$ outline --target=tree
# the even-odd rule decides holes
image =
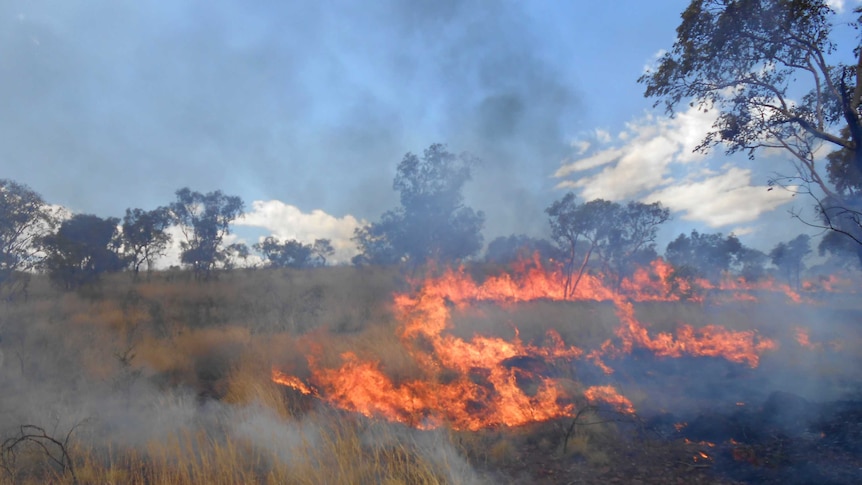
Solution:
[[[183,187],[176,192],[177,200],[168,206],[173,220],[179,227],[185,240],[181,242],[181,262],[191,267],[196,277],[200,279],[208,278],[216,267],[220,264],[224,265],[235,248],[229,250],[222,245],[225,237],[230,234],[230,224],[243,213],[244,203],[238,196],[226,196],[219,190],[204,194]]]
[[[817,250],[819,256],[828,256],[832,264],[838,267],[848,268],[847,262],[849,258],[855,256],[858,250],[858,246],[853,240],[833,231],[825,234],[818,243]],[[854,260],[850,259],[851,263]]]
[[[749,282],[754,282],[763,278],[766,274],[765,267],[769,259],[767,255],[759,250],[743,246],[737,257],[736,265],[739,275]]]
[[[592,256],[596,254],[602,263],[605,275],[611,279],[611,283],[618,286],[635,265],[643,264],[657,257],[655,243],[658,227],[671,218],[669,211],[658,203],[647,204],[639,202],[630,202],[625,206],[601,199],[597,199],[578,205],[573,193],[569,193],[546,209],[551,227],[552,237],[566,254],[566,269],[565,291],[567,295],[573,294]],[[579,267],[575,277],[575,267],[580,247],[582,247]]]
[[[797,177],[820,192],[808,191],[816,199],[826,227],[849,236],[862,246],[862,231],[858,201],[849,200],[836,180],[828,181],[819,163],[819,148],[824,145],[843,151],[844,166],[829,172],[842,180],[858,180],[862,165],[862,113],[859,108],[862,96],[862,50],[856,44],[840,51],[834,40],[833,23],[835,13],[825,0],[693,0],[683,14],[673,48],[661,57],[657,66],[638,80],[646,85],[645,96],[657,98],[657,105],[663,103],[669,115],[683,102],[703,110],[718,109],[718,118],[698,148],[703,151],[720,143],[724,144],[728,153],[747,152],[752,159],[759,149],[780,149],[791,155]]]
[[[655,250],[655,242],[659,226],[670,219],[670,211],[658,202],[648,204],[640,202],[628,202],[625,207],[619,206],[616,210],[618,215],[612,219],[603,222],[607,227],[608,240],[606,244],[596,246],[600,257],[603,261],[609,276],[615,276],[615,285],[621,284],[623,278],[631,273],[637,267],[648,263],[658,256]]]
[[[357,229],[353,238],[362,253],[353,261],[380,264],[389,264],[400,261],[420,264],[430,260],[450,262],[472,256],[482,248],[481,230],[484,224],[484,214],[465,206],[462,193],[463,186],[471,177],[471,172],[478,160],[466,154],[456,155],[449,153],[443,144],[434,144],[425,150],[421,158],[411,153],[406,154],[398,166],[392,188],[400,193],[400,207],[384,213],[380,221]]]
[[[41,247],[47,255],[44,264],[49,274],[51,281],[65,289],[74,289],[97,282],[102,273],[120,271],[125,265],[119,253],[120,241],[118,230],[119,219],[115,218],[102,219],[94,215],[80,214],[63,221],[56,233],[41,238]]]
[[[254,245],[254,248],[262,253],[272,267],[282,268],[287,267],[298,268],[302,268],[310,266],[313,249],[312,245],[306,245],[296,240],[290,240],[283,242],[272,236],[268,236],[261,242]]]
[[[331,243],[331,239],[319,238],[314,240],[312,247],[312,252],[317,259],[320,266],[326,266],[327,262],[327,259],[335,254],[335,250]]]
[[[801,285],[801,273],[805,267],[803,261],[806,255],[811,253],[810,242],[810,236],[802,234],[786,243],[782,242],[775,246],[769,255],[773,264],[783,272],[789,284],[799,289]]]
[[[8,286],[18,281],[16,274],[32,270],[38,265],[43,256],[39,251],[38,239],[52,232],[57,222],[56,214],[44,201],[41,196],[28,187],[10,180],[0,179],[0,286]]]
[[[564,268],[566,277],[564,292],[566,296],[573,294],[579,283],[581,278],[594,251],[598,246],[610,244],[609,224],[604,221],[613,221],[618,215],[619,208],[618,204],[600,199],[596,199],[581,205],[577,204],[575,193],[569,192],[560,200],[553,203],[545,211],[548,215],[551,228],[551,237],[566,256]],[[580,246],[585,246],[576,277],[574,276],[576,260]]]
[[[709,234],[702,234],[693,230],[689,237],[682,233],[673,241],[668,244],[665,251],[665,259],[678,270],[716,281],[731,270],[732,266],[739,261],[744,247],[735,235],[730,235],[726,237],[721,233]]]
[[[141,209],[127,209],[122,224],[122,237],[123,247],[126,258],[136,278],[142,264],[146,263],[148,273],[151,271],[155,258],[164,255],[168,244],[171,239],[170,235],[166,232],[172,221],[170,212],[167,208],[161,207],[151,211],[145,211]]]
[[[262,253],[272,267],[281,268],[307,268],[325,266],[326,258],[334,254],[334,250],[329,239],[316,239],[313,244],[304,244],[297,240],[293,239],[282,242],[273,236],[268,236],[261,242],[254,244],[254,249]]]

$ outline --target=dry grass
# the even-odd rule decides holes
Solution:
[[[376,362],[396,385],[425,375],[400,338],[391,307],[391,294],[407,287],[395,269],[325,268],[311,271],[283,270],[236,271],[206,283],[195,282],[181,273],[157,273],[149,280],[133,283],[127,274],[110,276],[99,288],[80,293],[58,293],[40,276],[31,280],[29,301],[0,302],[0,350],[4,355],[0,373],[0,440],[14,435],[21,424],[38,424],[54,436],[62,436],[80,422],[67,445],[79,483],[123,484],[260,483],[313,484],[329,483],[392,484],[473,483],[481,480],[469,463],[484,469],[502,468],[521,459],[527,449],[546,456],[561,456],[567,422],[508,430],[423,432],[327,410],[319,401],[270,382],[273,366],[304,379],[310,376],[307,354],[312,353],[320,367],[336,368],[346,351]],[[538,301],[505,307],[485,303],[454,311],[451,332],[467,340],[478,334],[512,339],[517,331],[524,342],[542,344],[549,329],[557,330],[566,344],[593,350],[612,337],[620,321],[612,303]],[[744,303],[710,307],[695,303],[661,304],[635,304],[636,315],[653,331],[668,331],[683,322],[696,326],[718,324],[737,329],[750,329],[753,308]],[[0,472],[0,484],[72,483],[71,473],[51,462],[42,449],[23,445]],[[599,467],[607,464],[618,432],[611,423],[576,427],[565,453]],[[562,362],[554,375],[569,397],[583,394],[577,366]],[[624,391],[637,407],[648,398],[635,387]],[[774,326],[804,324],[817,315],[794,314],[794,322],[777,322]],[[846,325],[857,325],[854,313],[848,313]],[[770,322],[768,312],[758,318]]]
[[[409,439],[392,434],[379,445],[366,442],[363,425],[348,420],[340,421],[329,416],[301,426],[286,420],[282,432],[291,433],[290,439],[275,441],[279,436],[226,436],[221,432],[203,429],[183,428],[137,447],[93,446],[74,445],[68,449],[74,460],[74,477],[81,483],[118,484],[214,484],[261,483],[306,485],[328,483],[382,484],[427,484],[458,483],[460,478],[471,479],[453,475],[448,463],[426,458],[427,449],[421,449]],[[74,484],[72,471],[62,470],[48,462],[41,450],[31,447],[19,450],[14,467],[0,477],[0,483],[29,484],[45,483]]]
[[[73,483],[73,471],[78,483],[130,484],[267,483],[304,484],[337,483],[411,484],[468,483],[476,478],[444,434],[417,431],[331,412],[319,413],[310,399],[270,382],[273,365],[305,378],[309,374],[305,357],[313,340],[319,348],[321,362],[337,362],[346,349],[377,361],[397,379],[413,379],[421,373],[399,342],[389,304],[391,295],[400,285],[397,272],[377,269],[328,268],[314,271],[238,271],[202,285],[176,273],[157,273],[148,281],[133,283],[127,275],[110,276],[100,287],[77,293],[59,293],[38,276],[31,283],[29,300],[0,303],[0,347],[7,356],[0,370],[0,385],[6,392],[0,398],[0,438],[13,437],[20,424],[35,423],[60,439],[77,423],[66,448],[72,458],[72,470],[59,467],[35,441],[20,443],[2,462],[0,484]],[[175,403],[174,393],[189,395]]]

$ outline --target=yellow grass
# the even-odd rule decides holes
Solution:
[[[310,337],[323,344],[322,360],[335,362],[349,349],[376,360],[397,379],[415,378],[420,371],[399,344],[388,302],[400,283],[396,271],[328,268],[314,271],[238,271],[201,284],[174,273],[154,274],[150,280],[133,283],[127,275],[109,276],[99,288],[79,293],[61,293],[36,276],[28,300],[0,304],[0,348],[7,354],[0,371],[0,410],[0,439],[17,437],[20,424],[36,424],[61,443],[74,425],[65,448],[72,460],[70,467],[63,468],[50,458],[60,456],[61,448],[32,439],[19,443],[2,462],[0,484],[74,483],[73,472],[78,483],[121,484],[226,484],[249,483],[296,484],[354,483],[425,484],[470,482],[472,476],[457,471],[465,463],[443,433],[435,435],[328,411],[320,414],[317,404],[269,380],[273,365],[307,378],[306,343]],[[178,404],[170,395],[189,395]],[[440,455],[435,449],[450,449],[450,455]]]
[[[135,284],[127,274],[109,276],[97,290],[67,294],[51,288],[45,277],[33,277],[28,301],[0,302],[0,350],[4,355],[0,373],[0,441],[16,436],[21,424],[35,424],[62,441],[76,424],[66,445],[78,483],[121,484],[341,484],[421,484],[482,482],[478,469],[496,468],[519,460],[526,448],[558,456],[569,420],[510,430],[424,432],[330,410],[318,400],[270,382],[273,366],[306,380],[311,374],[306,356],[313,349],[319,366],[338,367],[346,351],[376,362],[396,384],[424,377],[424,371],[401,342],[391,307],[391,294],[407,287],[396,269],[338,267],[304,271],[260,270],[225,273],[216,280],[199,284],[181,273],[157,273]],[[453,311],[452,332],[466,340],[477,334],[514,338],[516,325],[522,341],[541,344],[548,330],[557,330],[566,344],[592,350],[613,336],[619,321],[612,303],[539,301],[503,307],[485,303]],[[636,304],[637,315],[654,331],[672,330],[680,321],[700,325],[717,324],[739,329],[750,328],[752,308],[745,303],[707,311],[698,303],[660,304]],[[73,483],[72,472],[51,461],[45,450],[25,441],[0,464],[0,484]],[[606,465],[616,429],[608,423],[576,427],[566,451],[596,465]],[[577,366],[562,361],[554,374],[569,396],[582,395]],[[647,397],[629,388],[625,392],[637,407]],[[599,418],[582,415],[584,424]]]

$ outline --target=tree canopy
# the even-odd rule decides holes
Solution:
[[[185,240],[181,242],[181,261],[191,267],[198,278],[207,278],[219,264],[229,264],[231,254],[247,254],[247,249],[234,246],[223,247],[223,240],[230,232],[230,224],[243,213],[244,203],[239,197],[226,195],[219,190],[204,194],[185,188],[176,191],[176,201],[170,204],[169,208],[174,222],[179,226]]]
[[[41,261],[38,240],[52,231],[56,224],[56,216],[40,195],[28,187],[10,180],[0,179],[0,285],[10,281],[15,273],[31,270]]]
[[[170,235],[166,232],[171,223],[171,215],[168,209],[163,207],[150,211],[139,209],[127,209],[122,222],[122,238],[126,260],[136,276],[142,264],[146,263],[148,271],[152,269],[155,259],[164,254],[168,244],[171,240]]]
[[[456,155],[448,151],[444,144],[432,144],[420,157],[412,153],[407,153],[399,164],[392,188],[399,192],[401,205],[396,209],[385,212],[379,221],[356,230],[354,238],[362,254],[354,261],[381,264],[388,264],[400,261],[407,261],[413,264],[420,264],[430,260],[449,262],[472,256],[482,248],[482,238],[481,231],[484,224],[484,214],[464,205],[463,187],[470,179],[478,160],[467,154]]]
[[[734,264],[743,265],[744,247],[735,235],[730,235],[726,237],[720,233],[709,234],[692,231],[690,235],[681,234],[673,241],[668,244],[665,253],[665,259],[675,267],[679,269],[684,269],[693,274],[713,280],[718,280],[725,273],[729,272]]]
[[[297,240],[293,239],[282,242],[276,237],[268,236],[261,242],[255,244],[254,249],[262,253],[270,266],[278,268],[308,268],[325,266],[327,258],[335,253],[329,239],[316,239],[313,244],[305,244]]]
[[[578,205],[575,195],[570,192],[547,208],[552,237],[566,256],[566,293],[573,293],[593,255],[597,255],[606,274],[613,278],[612,284],[619,284],[624,276],[630,272],[633,264],[647,263],[656,257],[655,242],[659,226],[670,219],[670,212],[659,203],[630,202],[625,205],[601,199],[592,200]],[[580,264],[575,260],[580,256]],[[575,268],[577,264],[577,277]]]
[[[792,285],[799,289],[801,282],[801,274],[805,267],[803,260],[808,254],[812,252],[810,245],[810,236],[802,234],[787,242],[781,242],[776,245],[769,254],[772,262],[784,275],[790,285]]]
[[[56,233],[45,236],[41,241],[42,247],[46,254],[45,265],[51,280],[56,284],[66,289],[73,289],[97,282],[103,273],[118,271],[124,267],[124,262],[119,253],[120,241],[118,230],[119,219],[113,218],[103,219],[95,215],[79,214],[63,221]]]
[[[818,190],[814,195],[828,227],[852,237],[862,244],[859,207],[841,187],[844,180],[858,180],[862,165],[862,113],[859,108],[862,96],[862,50],[857,42],[852,45],[837,45],[833,9],[824,0],[693,0],[683,13],[674,46],[659,59],[658,65],[638,79],[646,86],[645,95],[654,98],[672,115],[680,104],[706,110],[718,110],[718,118],[698,148],[703,151],[722,143],[729,153],[744,151],[752,158],[759,149],[780,149],[791,155],[796,172],[793,176]],[[844,165],[824,173],[820,147],[824,145],[843,152]]]

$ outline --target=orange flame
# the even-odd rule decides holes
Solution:
[[[623,280],[615,290],[605,284],[599,275],[584,274],[572,294],[567,297],[561,268],[545,269],[537,259],[521,263],[516,272],[490,277],[478,284],[461,268],[414,283],[414,291],[394,295],[394,311],[400,323],[399,336],[407,351],[423,369],[424,377],[395,384],[376,362],[364,360],[349,352],[343,354],[340,368],[321,368],[314,357],[309,357],[309,384],[273,369],[272,381],[315,396],[343,409],[424,429],[447,425],[455,429],[478,429],[497,426],[512,426],[575,415],[574,399],[558,380],[546,375],[556,362],[569,363],[582,357],[609,374],[614,371],[604,360],[632,352],[634,347],[646,349],[660,357],[709,356],[757,367],[761,354],[777,348],[777,344],[753,331],[733,331],[713,324],[697,329],[682,323],[674,333],[651,334],[636,318],[632,301],[677,301],[694,287],[672,280],[672,267],[660,259]],[[577,347],[566,344],[557,332],[549,331],[542,345],[524,343],[517,334],[513,340],[477,335],[468,340],[450,334],[452,308],[465,309],[478,302],[510,304],[537,300],[582,300],[611,301],[615,306],[621,324],[614,339],[586,353]],[[591,402],[601,401],[624,413],[635,413],[633,404],[611,386],[591,386],[583,394]],[[754,288],[742,281],[727,281],[717,286],[698,280],[694,286],[733,293]],[[779,286],[795,302],[799,295]],[[763,282],[759,289],[774,289]]]
[[[316,391],[308,386],[297,377],[285,374],[277,369],[272,369],[271,374],[271,380],[276,383],[284,386],[293,388],[303,394],[308,395],[317,395]]]
[[[594,386],[589,388],[584,392],[584,396],[591,402],[600,401],[604,402],[615,408],[618,412],[626,414],[634,414],[635,410],[633,405],[629,399],[621,395],[610,385]]]

